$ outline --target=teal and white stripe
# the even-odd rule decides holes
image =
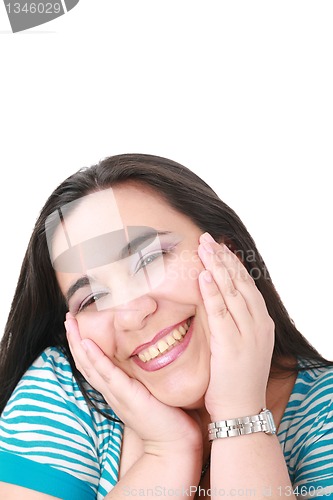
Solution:
[[[48,347],[28,370],[16,388],[0,419],[0,480],[27,487],[66,500],[102,500],[117,482],[123,429],[121,424],[109,420],[87,405],[73,375],[67,359],[59,349]],[[301,498],[312,498],[316,496],[333,497],[333,367],[300,371],[278,431],[278,435],[284,454],[295,493]],[[277,496],[291,495],[290,491],[281,490]],[[109,409],[110,416],[115,416]],[[98,394],[92,391],[97,399]]]
[[[16,484],[21,484],[20,479],[21,469],[32,471],[24,480],[27,487],[62,498],[72,499],[80,496],[80,500],[101,499],[108,493],[117,482],[122,438],[122,425],[109,420],[88,406],[73,376],[69,363],[61,351],[55,348],[47,348],[26,373],[13,393],[0,419],[0,480],[8,481],[8,469],[15,470],[16,477],[10,480]],[[59,483],[64,481],[64,475],[69,486],[68,492],[61,490],[63,497],[58,493]],[[109,410],[111,416],[116,416]]]
[[[292,483],[296,493],[302,498],[311,498],[318,496],[333,497],[333,367],[329,368],[311,369],[299,372],[297,379],[279,428],[278,435],[284,454]]]

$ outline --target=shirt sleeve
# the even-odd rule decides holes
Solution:
[[[308,499],[316,497],[333,498],[333,402],[331,398],[333,394],[330,394],[330,400],[322,407],[312,425],[308,431],[306,438],[300,450],[293,485],[294,491],[298,498],[303,498]],[[318,406],[321,403],[317,401]]]
[[[112,442],[114,424],[88,406],[73,376],[69,363],[60,351],[50,347],[36,360],[23,377],[13,393],[0,418],[0,481],[11,483],[67,500],[95,500],[105,495],[99,496],[100,482],[104,469],[110,469],[115,484],[120,454],[120,437]],[[113,450],[112,462],[107,463],[108,448]],[[107,487],[110,491],[113,481],[109,481]]]

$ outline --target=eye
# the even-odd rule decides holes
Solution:
[[[78,308],[77,313],[81,312],[93,304],[94,304],[103,297],[104,297],[109,294],[107,293],[109,292],[96,292],[98,293],[94,293],[85,298],[81,303]]]
[[[142,269],[153,262],[160,257],[164,256],[166,254],[170,252],[167,250],[160,250],[151,253],[145,256],[141,259],[140,260],[137,265],[134,272],[135,273]]]

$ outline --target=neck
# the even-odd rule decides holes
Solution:
[[[287,405],[294,387],[295,382],[297,377],[297,373],[293,372],[284,372],[278,377],[271,377],[268,382],[266,396],[266,400],[267,408],[269,408],[273,414],[274,420],[277,428],[278,428],[282,419]]]

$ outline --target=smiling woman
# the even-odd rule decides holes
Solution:
[[[0,497],[10,500],[20,495],[36,500],[45,498],[82,499],[124,498],[131,491],[142,491],[158,497],[160,491],[171,491],[179,497],[187,493],[210,497],[212,492],[253,491],[256,498],[264,498],[269,488],[272,498],[322,495],[333,496],[333,425],[332,421],[333,363],[323,358],[296,329],[279,297],[254,242],[238,216],[192,171],[170,160],[154,156],[129,154],[111,157],[66,179],[51,195],[42,210],[29,243],[2,342],[0,358]]]

